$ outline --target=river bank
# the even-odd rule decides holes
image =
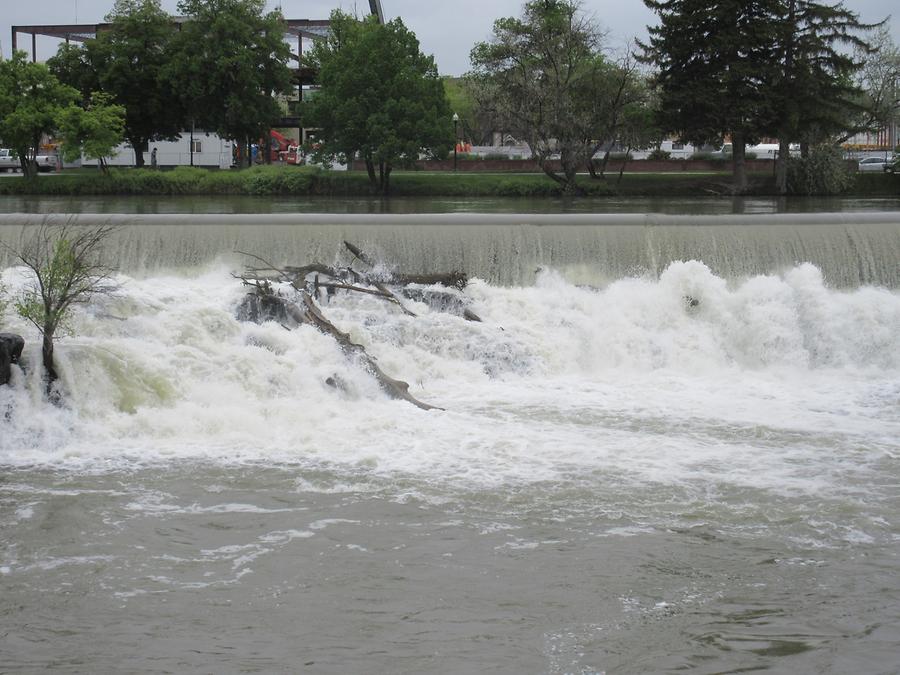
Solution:
[[[243,170],[213,171],[183,166],[166,172],[146,169],[118,169],[105,175],[89,170],[71,170],[29,179],[7,176],[0,180],[0,195],[283,195],[341,197],[374,195],[374,191],[365,172],[339,172],[307,167],[266,166]],[[395,171],[391,176],[391,196],[478,197],[524,197],[557,198],[563,194],[560,186],[547,176],[537,174]],[[582,178],[578,186],[586,197],[706,197],[732,194],[731,177],[727,172],[701,172],[638,173],[612,174],[603,179]],[[900,196],[900,178],[890,174],[858,173],[846,196]],[[749,196],[775,196],[773,178],[768,172],[751,174]]]

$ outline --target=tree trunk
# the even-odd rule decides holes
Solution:
[[[746,146],[745,135],[741,132],[732,134],[733,158],[733,177],[734,189],[737,194],[743,194],[747,188],[747,179],[745,162]]]
[[[621,167],[618,175],[617,182],[617,186],[621,183],[625,168],[627,163],[627,159],[630,153],[631,146],[630,145],[626,147],[625,155],[623,158]]]
[[[373,187],[378,187],[378,178],[375,171],[374,163],[368,155],[365,159],[365,163],[367,172],[370,182]]]
[[[135,158],[135,168],[143,168],[145,165],[143,154],[148,143],[142,138],[131,137],[127,139],[131,144],[134,150]]]
[[[390,191],[390,175],[392,171],[392,166],[390,162],[387,162],[382,165],[383,166],[382,189],[382,194],[385,196],[389,195]]]
[[[48,393],[53,382],[59,379],[55,366],[54,357],[53,327],[45,326],[44,331],[42,345],[42,358],[47,380],[47,387]]]
[[[32,160],[31,149],[25,146],[15,148],[19,161],[23,176],[30,178],[36,175],[36,163]]]
[[[788,135],[786,130],[782,130],[779,136],[779,146],[778,155],[776,159],[776,190],[779,195],[783,195],[787,194],[787,165],[790,153],[790,144]]]

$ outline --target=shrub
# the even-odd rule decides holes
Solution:
[[[853,176],[838,147],[827,145],[819,145],[812,147],[807,158],[794,157],[788,158],[788,190],[789,194],[806,195],[834,195],[846,191],[853,182]]]
[[[650,152],[648,156],[648,160],[669,160],[671,157],[671,153],[660,148],[656,148]]]
[[[501,161],[509,160],[510,158],[507,153],[488,153],[484,155],[484,160],[488,161],[492,160]]]

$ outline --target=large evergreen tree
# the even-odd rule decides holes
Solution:
[[[768,118],[769,99],[767,89],[771,80],[771,70],[775,64],[774,21],[776,0],[644,0],[645,4],[659,15],[660,25],[649,28],[649,42],[643,45],[643,58],[658,68],[655,81],[658,88],[660,122],[662,127],[695,144],[719,143],[726,133],[732,138],[735,190],[743,191],[747,184],[744,162],[746,145],[759,137],[763,121]]]
[[[827,142],[842,134],[853,134],[858,123],[853,120],[864,107],[863,92],[852,76],[864,65],[865,59],[872,50],[862,35],[877,26],[860,23],[858,15],[844,7],[843,3],[830,4],[805,0],[781,0],[775,8],[774,23],[777,27],[775,43],[777,68],[772,69],[770,133],[778,138],[780,147],[777,163],[777,187],[782,194],[787,191],[787,162],[791,143],[800,142],[804,156],[811,145]]]
[[[364,159],[371,182],[385,195],[389,192],[391,170],[399,163],[416,161],[423,152],[444,157],[453,141],[450,107],[433,58],[422,53],[416,36],[398,19],[382,25],[373,15],[363,20],[336,10],[331,16],[331,35],[315,46],[309,57],[319,72],[319,91],[302,109],[304,125],[317,128],[320,156],[343,157],[349,164],[358,154]]]

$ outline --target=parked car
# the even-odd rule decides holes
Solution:
[[[18,158],[12,154],[10,150],[6,148],[0,148],[0,172],[15,171],[20,168],[20,164]]]
[[[888,167],[892,165],[892,160],[884,157],[868,157],[858,161],[858,170],[861,172],[882,172],[889,171]]]
[[[900,173],[900,156],[896,156],[885,165],[884,171],[888,173]]]
[[[21,171],[21,166],[19,159],[10,149],[4,148],[0,148],[0,172],[15,171]],[[57,155],[53,154],[48,155],[42,154],[36,157],[37,170],[40,172],[49,172],[54,171],[57,167]]]

